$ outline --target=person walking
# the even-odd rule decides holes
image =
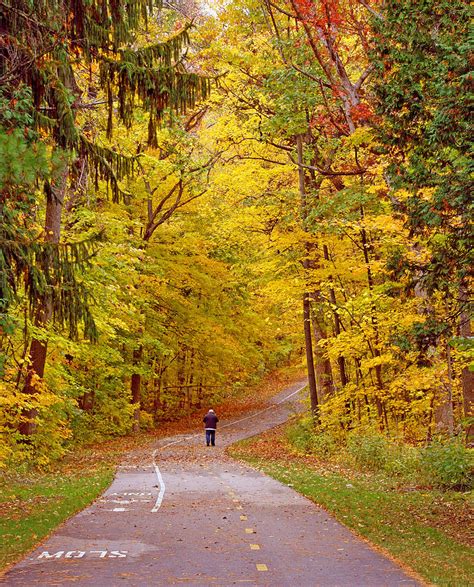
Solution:
[[[207,446],[211,445],[215,447],[215,436],[217,423],[219,420],[213,409],[209,409],[208,413],[204,416],[203,421],[205,425],[206,441]]]

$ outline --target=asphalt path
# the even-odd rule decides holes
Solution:
[[[414,586],[419,584],[399,567],[356,537],[327,513],[289,487],[231,459],[224,452],[225,447],[239,439],[249,437],[284,422],[297,409],[304,381],[282,391],[267,408],[240,418],[219,423],[215,447],[205,446],[203,429],[191,434],[161,439],[153,450],[131,453],[119,469],[111,486],[97,501],[64,524],[36,550],[9,571],[1,582],[7,585],[27,587],[71,584],[82,587],[149,586],[186,585],[196,587],[241,585],[277,587],[353,587]]]

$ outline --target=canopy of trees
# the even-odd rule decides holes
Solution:
[[[462,0],[274,0],[242,0],[210,6],[185,1],[170,5],[150,0],[40,0],[0,0],[0,467],[26,461],[43,465],[63,454],[72,445],[153,427],[252,385],[272,369],[300,362],[308,366],[310,408],[315,425],[339,438],[355,430],[374,430],[415,443],[430,441],[436,434],[471,436],[474,387],[470,295],[472,287],[472,169],[469,115],[472,101],[469,34],[472,6]]]

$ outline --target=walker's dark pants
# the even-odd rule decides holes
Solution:
[[[206,443],[208,447],[211,443],[212,446],[215,446],[215,432],[217,432],[213,429],[206,429]]]

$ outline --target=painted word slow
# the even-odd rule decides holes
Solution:
[[[54,553],[44,551],[37,556],[37,559],[46,559],[44,560],[53,559],[70,559],[93,558],[103,559],[108,558],[123,558],[127,557],[128,551],[90,550],[89,551],[75,550],[66,551],[62,550]]]

